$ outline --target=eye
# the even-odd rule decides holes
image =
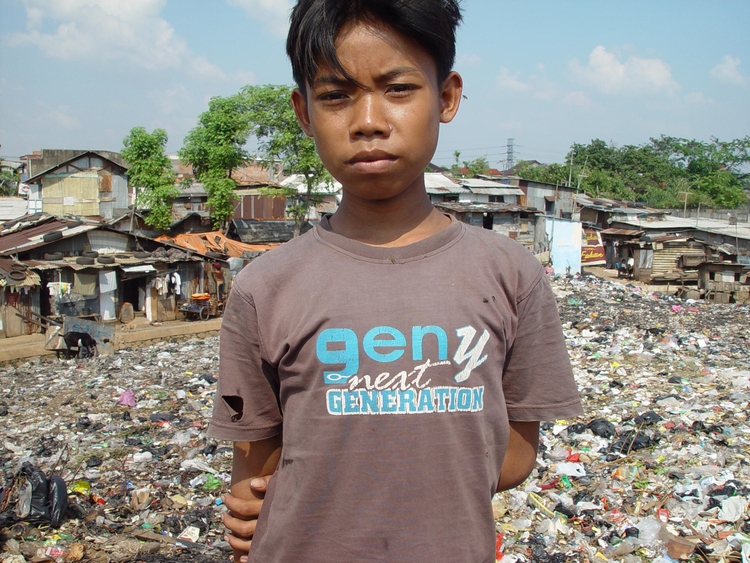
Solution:
[[[347,97],[346,93],[339,91],[328,91],[320,93],[317,97],[318,101],[330,103],[334,103],[343,100]]]
[[[394,95],[398,97],[402,97],[407,95],[418,88],[415,84],[404,84],[398,83],[400,84],[393,84],[388,87],[388,94]]]

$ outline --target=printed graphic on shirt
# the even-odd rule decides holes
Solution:
[[[391,326],[377,326],[369,330],[360,341],[359,336],[350,328],[329,328],[322,331],[316,341],[316,352],[318,360],[329,369],[323,371],[324,384],[336,387],[326,391],[327,411],[332,415],[421,414],[448,412],[475,412],[483,410],[484,385],[472,386],[468,383],[473,370],[488,360],[484,350],[491,336],[485,328],[479,336],[475,327],[467,326],[454,330],[459,342],[450,357],[448,331],[436,325],[412,326],[409,341],[403,332]],[[383,365],[383,370],[376,374],[360,374],[360,353]],[[457,369],[452,381],[433,381],[434,367],[454,365]],[[424,349],[436,351],[436,358],[425,358]],[[402,369],[404,365],[414,366],[409,371]]]

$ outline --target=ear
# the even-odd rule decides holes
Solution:
[[[295,88],[292,92],[291,97],[291,102],[298,121],[305,134],[311,137],[313,136],[306,97],[299,88]]]
[[[441,114],[440,123],[448,123],[453,120],[458,110],[462,96],[463,82],[462,77],[453,70],[447,77],[443,83],[440,94]]]

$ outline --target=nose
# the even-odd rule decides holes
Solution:
[[[353,107],[353,113],[351,125],[351,133],[353,137],[361,138],[382,137],[387,137],[390,133],[391,129],[383,103],[376,92],[368,92],[360,97],[355,103]]]

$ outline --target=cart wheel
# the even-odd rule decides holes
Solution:
[[[200,309],[199,316],[200,320],[208,320],[209,318],[209,309],[206,305]]]

